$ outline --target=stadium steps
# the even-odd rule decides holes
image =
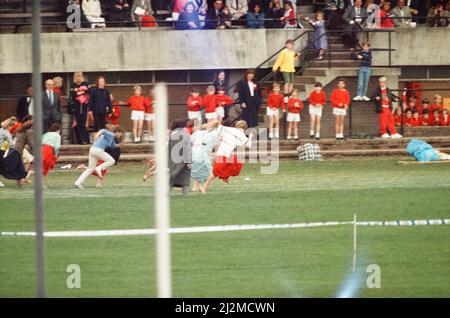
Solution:
[[[348,139],[344,141],[337,141],[334,139],[327,139],[315,140],[303,139],[299,141],[287,140],[279,140],[279,159],[287,160],[289,159],[293,160],[297,159],[297,153],[296,149],[300,145],[308,143],[315,143],[319,144],[324,158],[359,157],[386,156],[408,156],[405,149],[411,138],[405,138],[393,140],[386,140],[379,138],[374,139]],[[58,165],[87,163],[90,145],[62,145],[60,151],[60,156],[58,159]],[[121,157],[120,161],[125,162],[141,162],[149,158],[153,157],[153,143],[144,143],[142,144],[126,144],[122,149],[123,153]],[[450,153],[450,137],[427,137],[421,138],[429,143],[441,151]],[[271,141],[258,141],[258,149],[266,150],[270,156]],[[247,153],[249,155],[255,156],[254,152]]]

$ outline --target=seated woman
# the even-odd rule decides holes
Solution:
[[[265,18],[264,14],[261,10],[260,6],[257,4],[253,7],[252,11],[247,14],[247,27],[251,29],[264,28],[264,18]]]
[[[100,27],[106,27],[105,20],[101,15],[102,14],[100,1],[98,0],[83,0],[82,3],[82,8],[83,12],[86,17],[86,18],[91,24],[91,28]]]
[[[380,11],[380,20],[381,18],[380,27],[383,28],[395,28],[396,26],[393,21],[391,17],[392,16],[390,12],[391,7],[391,3],[388,1],[386,1],[382,7]]]
[[[179,15],[178,20],[176,23],[175,28],[178,30],[191,30],[200,29],[200,24],[199,15],[197,11],[193,2],[188,2],[185,6],[183,12]]]
[[[429,10],[427,17],[427,22],[428,26],[433,27],[445,27],[449,25],[450,17],[449,13],[448,11],[444,9],[444,6],[442,2],[438,3]]]
[[[113,6],[109,15],[109,19],[111,20],[112,24],[112,26],[121,27],[125,27],[129,26],[131,21],[130,12],[130,5],[127,0],[113,0]]]

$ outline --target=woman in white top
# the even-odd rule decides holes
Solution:
[[[228,127],[221,125],[218,126],[217,133],[217,140],[219,145],[217,149],[212,174],[205,183],[203,188],[200,189],[202,193],[205,193],[207,188],[216,177],[218,177],[228,184],[229,182],[229,177],[234,176],[238,176],[243,166],[243,163],[239,161],[233,153],[236,148],[245,146],[249,148],[251,147],[251,140],[244,134],[248,127],[246,121],[241,120],[235,123],[235,127]]]
[[[105,20],[105,18],[101,17],[102,12],[101,9],[101,5],[99,0],[83,0],[82,3],[82,8],[83,12],[86,17],[86,18],[91,24],[91,28],[100,27],[106,27]]]

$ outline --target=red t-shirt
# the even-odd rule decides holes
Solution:
[[[436,116],[432,115],[429,118],[430,127],[431,126],[439,126],[440,122],[440,116],[434,117]]]
[[[203,100],[201,96],[198,96],[194,98],[193,96],[189,96],[187,100],[187,103],[188,111],[194,112],[201,111],[203,104]]]
[[[304,107],[302,100],[297,98],[289,98],[288,103],[288,112],[291,113],[300,113],[300,112]]]
[[[145,97],[141,95],[142,96],[138,96],[134,95],[135,96],[131,96],[128,102],[128,103],[130,106],[131,110],[138,111],[145,111],[145,104],[144,106]]]
[[[345,90],[338,89],[334,89],[330,97],[331,103],[332,103],[332,107],[337,108],[345,108],[345,104],[347,107],[350,103],[350,95],[348,91],[349,90],[343,89]],[[339,104],[343,104],[344,105],[339,105]]]
[[[208,113],[214,113],[216,109],[216,95],[208,95],[210,94],[203,96],[203,103],[205,107],[205,112]]]
[[[418,127],[422,125],[422,122],[421,118],[414,118],[414,116],[411,120],[411,125],[414,127]]]
[[[447,116],[446,120],[443,116],[441,119],[439,123],[440,126],[450,126],[450,116]]]
[[[314,90],[310,93],[310,95],[308,101],[310,104],[315,106],[319,104],[323,106],[325,106],[326,102],[326,95],[324,91],[322,89],[319,93]]]
[[[144,104],[145,108],[145,113],[153,114],[154,113],[154,109],[153,108],[154,102],[152,98],[153,97],[147,96],[149,97],[145,98]]]
[[[431,126],[433,125],[430,125],[430,121],[431,117],[427,117],[429,118],[422,118],[422,126]]]
[[[436,109],[440,111],[441,112],[442,112],[444,108],[443,104],[438,105],[436,104],[432,104],[431,106],[430,104],[429,110],[430,108],[430,113],[434,112]]]
[[[120,106],[116,105],[115,104],[112,108],[112,110],[111,114],[107,115],[107,119],[114,125],[119,125],[119,121],[118,121],[120,116],[121,110]]]
[[[215,94],[216,106],[219,107],[225,107],[233,104],[234,102],[234,100],[230,97],[224,94],[224,95],[217,94],[216,96]]]
[[[267,103],[268,107],[272,108],[285,110],[284,96],[281,94],[270,93],[268,96],[267,101]]]

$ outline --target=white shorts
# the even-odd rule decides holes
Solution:
[[[320,117],[322,117],[322,113],[323,107],[317,107],[313,105],[310,104],[309,107],[309,113],[310,115],[314,115]]]
[[[279,116],[279,110],[278,108],[274,109],[270,107],[267,107],[266,110],[266,115],[269,116]]]
[[[131,115],[131,120],[144,120],[145,113],[144,111],[140,111],[132,110]]]
[[[210,113],[205,113],[205,118],[208,120],[216,119],[218,116],[216,112],[208,112]]]
[[[287,117],[287,122],[299,122],[301,121],[300,114],[298,113],[292,113],[288,112]]]
[[[147,121],[154,121],[155,119],[155,114],[153,113],[145,113],[144,120]]]
[[[188,111],[188,118],[192,120],[197,119],[201,124],[202,120],[202,116],[201,111]]]
[[[219,117],[223,118],[225,115],[224,108],[219,106],[219,107],[216,108],[216,116]]]
[[[348,115],[347,114],[347,112],[345,108],[333,108],[333,115],[344,116]]]

